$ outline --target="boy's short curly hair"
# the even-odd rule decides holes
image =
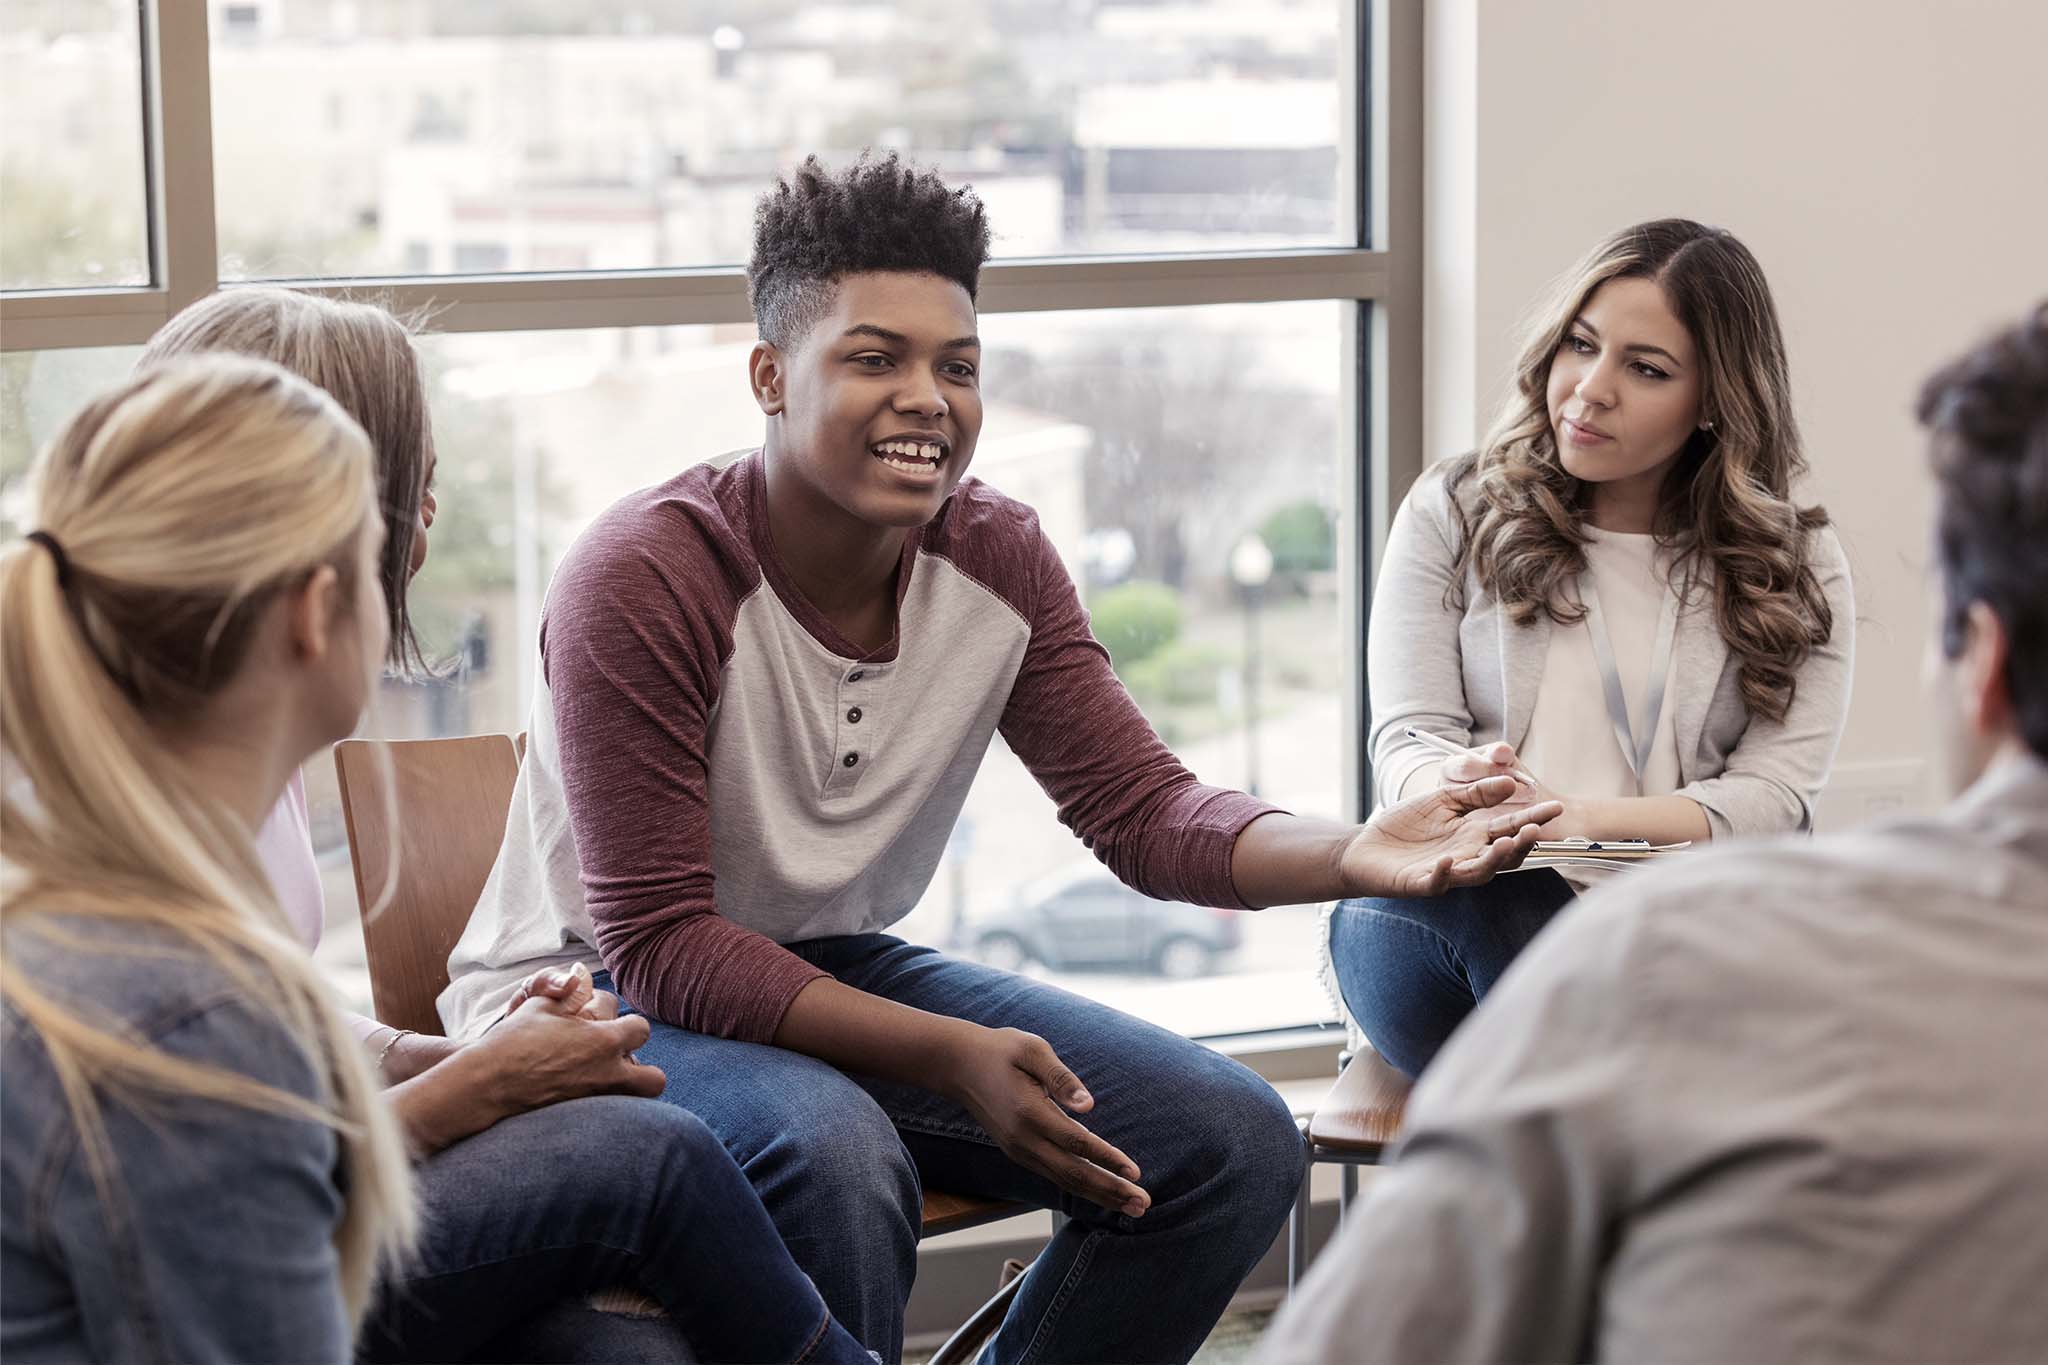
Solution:
[[[831,172],[813,155],[761,197],[756,206],[754,241],[748,271],[750,297],[762,339],[785,350],[809,331],[830,305],[834,286],[845,275],[881,271],[934,274],[962,285],[971,299],[977,295],[979,270],[989,254],[990,233],[983,204],[970,188],[951,189],[932,171],[903,163],[894,152],[878,159],[866,153],[841,172]]]

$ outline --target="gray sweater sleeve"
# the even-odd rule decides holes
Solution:
[[[1811,651],[1798,671],[1794,699],[1782,721],[1753,716],[1721,774],[1685,785],[1675,794],[1696,801],[1706,813],[1716,839],[1810,830],[1815,802],[1827,780],[1847,719],[1854,659],[1855,605],[1849,566],[1837,534],[1829,526],[1815,535],[1815,570],[1833,616],[1829,641]]]
[[[1629,1098],[1653,1086],[1640,1065],[1636,934],[1611,901],[1596,909],[1588,902],[1569,909],[1536,941],[1432,1063],[1411,1098],[1399,1151],[1268,1331],[1260,1356],[1266,1365],[1350,1361],[1546,1361],[1585,1359],[1599,1298],[1603,1261],[1629,1200]]]
[[[1426,471],[1396,513],[1373,592],[1367,656],[1371,709],[1370,749],[1376,805],[1390,805],[1415,792],[1406,789],[1423,769],[1433,771],[1443,756],[1402,733],[1410,725],[1463,745],[1499,737],[1477,735],[1465,684],[1460,632],[1464,613],[1445,597],[1453,581],[1455,530],[1439,470]]]

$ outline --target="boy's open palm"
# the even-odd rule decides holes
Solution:
[[[1503,811],[1495,809],[1515,797],[1518,784],[1510,777],[1491,777],[1479,782],[1444,787],[1378,812],[1345,846],[1340,864],[1346,896],[1413,897],[1435,895],[1453,887],[1476,885],[1520,864],[1538,838],[1538,827],[1562,814],[1562,804],[1554,800],[1534,804],[1518,803]]]

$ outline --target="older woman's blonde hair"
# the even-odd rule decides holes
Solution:
[[[423,373],[411,326],[380,306],[270,286],[250,286],[215,293],[188,306],[156,333],[138,362],[141,367],[196,353],[229,352],[272,361],[327,392],[363,429],[371,443],[387,531],[380,570],[390,624],[389,662],[402,673],[431,672],[418,642],[408,607],[408,588],[419,513],[433,449]]]
[[[409,1241],[413,1224],[409,1165],[399,1131],[326,985],[293,935],[259,862],[247,823],[199,788],[163,741],[246,668],[266,610],[323,565],[334,565],[350,603],[373,493],[369,441],[328,396],[279,367],[245,358],[203,357],[145,370],[88,405],[41,454],[34,472],[32,523],[62,549],[22,541],[0,553],[0,747],[21,773],[0,802],[6,833],[6,881],[0,888],[0,998],[38,1036],[68,1102],[90,1171],[104,1194],[113,1167],[100,1107],[196,1098],[314,1120],[338,1135],[347,1199],[334,1235],[346,1303],[359,1315],[369,1302],[378,1261]],[[249,1012],[270,1017],[305,1054],[320,1091],[311,1100],[151,1046],[72,1000],[54,998],[17,968],[12,946],[25,933],[103,953],[111,939],[79,932],[96,920],[137,928],[169,973],[181,956],[228,974]]]
[[[1799,507],[1791,500],[1790,483],[1807,470],[1792,402],[1785,341],[1761,265],[1732,233],[1684,219],[1663,219],[1628,227],[1604,241],[1572,270],[1537,314],[1517,366],[1515,390],[1479,449],[1452,462],[1445,477],[1462,524],[1452,599],[1467,567],[1518,622],[1544,612],[1563,625],[1584,619],[1571,584],[1585,568],[1583,517],[1591,487],[1565,470],[1556,447],[1546,398],[1551,366],[1590,295],[1610,279],[1654,280],[1694,342],[1701,367],[1701,408],[1712,427],[1692,432],[1664,486],[1653,531],[1674,553],[1672,573],[1686,590],[1711,580],[1718,627],[1740,665],[1741,695],[1751,713],[1780,720],[1792,702],[1796,676],[1809,651],[1831,638],[1833,619],[1813,566],[1813,532],[1829,521],[1820,507]]]

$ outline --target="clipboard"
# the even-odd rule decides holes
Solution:
[[[1681,854],[1693,847],[1691,841],[1656,845],[1640,839],[1621,839],[1589,840],[1581,837],[1571,839],[1538,841],[1517,870],[1582,867],[1619,868]]]

